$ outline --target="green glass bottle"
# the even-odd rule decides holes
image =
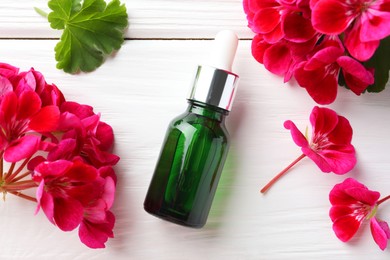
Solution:
[[[229,146],[229,135],[225,126],[225,119],[231,108],[238,80],[238,76],[230,71],[238,41],[237,36],[230,31],[223,31],[216,35],[215,46],[224,46],[215,49],[217,53],[213,66],[198,66],[191,92],[188,99],[189,105],[187,111],[173,120],[169,125],[155,170],[144,203],[144,207],[147,212],[166,220],[182,225],[199,228],[206,223],[221,173],[226,159]]]

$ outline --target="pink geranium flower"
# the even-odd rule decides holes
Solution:
[[[40,142],[40,137],[36,135],[29,135],[28,133],[34,131],[40,133],[50,132],[57,128],[59,119],[59,110],[57,106],[48,106],[42,107],[41,99],[37,93],[31,90],[24,90],[18,97],[15,92],[11,91],[4,93],[4,96],[0,105],[0,148],[4,150],[4,159],[9,162],[15,162],[30,157],[38,150]]]
[[[115,197],[116,183],[116,175],[112,166],[118,162],[119,157],[111,152],[114,141],[114,135],[111,126],[101,121],[99,114],[95,114],[92,107],[74,102],[66,101],[62,93],[55,85],[47,83],[42,74],[32,68],[28,71],[19,72],[19,68],[0,62],[0,162],[4,160],[10,163],[7,170],[8,164],[1,163],[0,178],[0,191],[5,199],[8,193],[37,203],[37,213],[41,208],[50,221],[64,231],[69,231],[78,227],[80,240],[86,245],[92,248],[103,248],[108,239],[114,237],[113,230],[115,222],[115,217],[111,210]],[[24,190],[36,188],[36,197],[24,194]]]
[[[301,149],[303,154],[267,184],[261,191],[263,193],[267,191],[273,183],[286,173],[289,169],[306,156],[316,163],[320,170],[327,173],[329,172],[333,172],[337,174],[344,174],[353,169],[356,163],[355,149],[351,143],[353,131],[349,121],[344,117],[339,115],[333,110],[326,108],[321,108],[316,106],[313,109],[310,116],[310,122],[312,126],[312,136],[310,141],[301,133],[293,122],[289,120],[285,121],[284,126],[285,128],[290,130],[294,141]]]
[[[247,15],[249,26],[256,33],[263,35],[265,41],[269,43],[275,43],[283,39],[293,42],[304,42],[309,40],[314,37],[315,33],[316,33],[312,26],[310,19],[310,14],[309,1],[307,0],[296,1],[270,0],[244,0],[243,2],[244,10]]]
[[[341,183],[336,184],[330,192],[329,199],[332,205],[329,214],[333,224],[333,229],[336,235],[341,241],[346,242],[352,238],[360,227],[364,220],[369,219],[370,223],[371,232],[375,241],[383,251],[387,246],[387,243],[390,238],[390,230],[388,224],[384,221],[378,220],[376,217],[378,206],[385,201],[390,198],[390,195],[380,200],[379,201],[380,194],[379,192],[370,190],[365,186],[352,178],[348,178]]]
[[[360,95],[369,85],[374,83],[374,77],[372,71],[367,70],[363,65],[354,59],[344,55],[344,49],[341,42],[336,38],[325,38],[321,44],[316,46],[311,57],[299,64],[294,71],[294,76],[301,87],[304,87],[312,98],[319,104],[330,104],[335,100],[337,93],[339,73],[341,71],[346,82],[349,87],[355,94]]]
[[[63,132],[63,135],[58,145],[49,152],[48,159],[53,161],[62,158],[73,159],[76,155],[81,157],[89,163],[98,168],[105,166],[110,166],[114,165],[119,161],[119,157],[111,153],[112,145],[113,147],[114,137],[112,127],[100,120],[100,115],[95,114],[92,107],[85,105],[81,105],[75,102],[64,102],[61,107],[61,117],[59,130]]]
[[[375,0],[371,1],[365,0],[354,0],[350,1],[344,0],[311,0],[312,12],[312,20],[314,28],[323,33],[328,34],[342,34],[345,30],[345,45],[352,56],[359,60],[364,61],[371,57],[379,45],[379,41],[390,35],[390,8],[387,0]]]

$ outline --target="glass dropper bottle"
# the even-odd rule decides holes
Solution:
[[[169,221],[186,226],[198,228],[205,226],[217,186],[227,156],[229,145],[229,135],[225,125],[225,118],[231,109],[236,90],[239,75],[232,73],[231,69],[238,43],[238,38],[233,32],[225,30],[218,33],[214,41],[210,65],[198,66],[193,82],[191,91],[188,100],[189,106],[183,114],[172,120],[169,125],[156,167],[144,203],[144,208],[148,213]]]

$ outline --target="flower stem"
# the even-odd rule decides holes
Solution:
[[[3,151],[0,155],[0,182],[3,181]]]
[[[291,168],[302,159],[307,155],[303,154],[301,155],[278,174],[266,185],[260,190],[261,193],[265,193],[275,182],[285,174]]]
[[[31,175],[31,171],[28,171],[26,172],[15,178],[14,177],[12,181],[15,182],[16,182],[22,179],[27,176]]]
[[[16,171],[12,173],[13,172],[9,172],[13,174],[8,175],[5,180],[7,182],[12,182],[17,180],[14,180],[17,175],[23,170],[31,158],[30,156],[29,158],[25,159],[21,165],[20,165]],[[18,180],[20,179],[19,177]]]
[[[37,202],[38,201],[34,198],[30,196],[24,194],[20,192],[10,191],[9,193],[13,194],[14,195],[28,200],[33,202]]]
[[[379,200],[377,203],[378,206],[382,203],[389,199],[390,199],[390,195],[387,196]]]
[[[8,172],[5,174],[4,179],[6,182],[12,174],[16,164],[14,163],[13,162],[9,168]]]

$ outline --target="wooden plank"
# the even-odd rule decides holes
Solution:
[[[126,4],[128,10],[130,26],[126,33],[126,38],[213,38],[217,32],[223,29],[230,29],[236,31],[240,38],[245,38],[252,37],[251,31],[247,28],[247,24],[243,10],[241,0],[219,0],[215,1],[201,0],[194,1],[186,0],[182,1],[170,0],[123,0],[122,2]],[[38,7],[48,12],[51,10],[46,6],[46,1],[32,0],[2,0],[0,11],[0,38],[59,38],[62,32],[51,29],[46,19],[37,14],[32,7]]]
[[[174,116],[184,111],[186,107],[185,99],[195,64],[207,56],[211,41],[128,41],[119,52],[94,73],[69,75],[55,69],[53,49],[56,41],[1,40],[0,56],[2,62],[8,62],[25,70],[33,66],[44,74],[48,82],[57,84],[68,99],[92,105],[96,112],[101,112],[102,120],[112,125],[116,134],[115,151],[122,158],[116,169],[118,175],[117,198],[113,210],[117,218],[115,230],[116,238],[109,241],[105,250],[88,250],[78,241],[77,232],[64,233],[60,231],[49,223],[42,212],[34,217],[35,204],[8,195],[5,203],[0,202],[1,259],[245,259],[389,259],[389,251],[381,252],[372,240],[367,224],[349,244],[341,243],[334,235],[328,215],[329,207],[328,194],[333,185],[347,177],[354,177],[386,196],[390,182],[388,173],[390,158],[388,154],[390,125],[387,119],[390,108],[390,89],[378,94],[367,94],[357,97],[349,91],[340,88],[338,100],[330,106],[350,120],[354,130],[353,142],[358,152],[358,166],[346,176],[321,173],[309,159],[303,160],[264,197],[259,194],[259,188],[300,154],[300,150],[292,141],[289,133],[282,125],[285,119],[292,119],[303,131],[309,123],[308,116],[314,104],[303,89],[293,84],[283,85],[282,79],[269,73],[250,56],[250,41],[240,41],[234,71],[241,76],[240,86],[233,109],[227,120],[233,142],[207,225],[201,230],[186,229],[160,220],[145,213],[142,207],[144,197],[150,180],[167,124]],[[385,218],[390,215],[390,207],[383,207],[378,212],[379,216]]]

